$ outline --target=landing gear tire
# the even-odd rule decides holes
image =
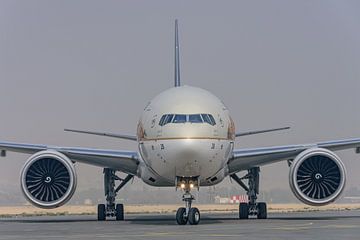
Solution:
[[[105,221],[106,219],[106,208],[104,204],[98,204],[97,212],[98,216],[97,215],[98,221]]]
[[[248,219],[249,215],[249,207],[247,203],[240,203],[239,206],[239,219]]]
[[[123,204],[116,204],[116,210],[115,208],[116,212],[116,220],[119,221],[123,221],[124,219],[124,208]]]
[[[260,168],[258,167],[254,167],[249,169],[248,168],[248,173],[244,176],[240,178],[235,174],[229,176],[236,181],[246,192],[248,196],[248,203],[240,203],[239,208],[239,219],[248,219],[249,215],[253,216],[257,216],[258,219],[267,219],[267,207],[265,202],[257,202],[257,195],[259,194],[259,190]],[[246,179],[248,180],[248,186],[241,180]]]
[[[179,208],[177,211],[176,216],[176,220],[179,225],[185,225],[187,223],[188,219],[185,215],[186,215],[186,209],[184,208]]]
[[[260,219],[267,219],[267,207],[265,202],[259,202],[257,205],[257,218]]]
[[[188,220],[190,225],[197,225],[200,221],[200,213],[198,209],[199,208],[191,208],[188,215]]]

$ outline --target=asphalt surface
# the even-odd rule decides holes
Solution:
[[[111,221],[101,222],[96,221],[96,216],[69,216],[5,218],[0,218],[0,240],[5,239],[27,240],[34,239],[38,240],[45,239],[141,239],[145,240],[157,239],[239,239],[333,239],[360,239],[360,211],[335,211],[333,212],[314,212],[269,214],[269,219],[263,220],[252,219],[246,220],[240,220],[236,218],[236,214],[202,214],[200,224],[196,226],[190,225],[180,226],[176,224],[173,214],[155,214],[137,215],[139,214],[126,215],[126,221],[122,222]]]

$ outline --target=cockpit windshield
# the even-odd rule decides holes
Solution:
[[[209,124],[213,126],[217,124],[216,123],[214,117],[210,114],[166,114],[162,116],[159,122],[159,126],[163,126],[169,123],[187,123],[185,122],[194,123],[205,123]]]
[[[168,114],[165,120],[164,124],[171,123],[173,121],[174,115],[172,114]]]
[[[203,123],[203,121],[200,114],[192,114],[190,115],[189,116],[189,122],[192,123]]]
[[[187,115],[181,114],[176,114],[174,118],[173,123],[183,123],[187,122]]]
[[[208,114],[203,114],[201,115],[204,121],[205,122],[211,125],[212,125],[211,122],[210,118]]]

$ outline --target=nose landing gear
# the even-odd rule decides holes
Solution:
[[[180,186],[185,192],[182,198],[185,203],[185,207],[182,207],[177,210],[176,216],[176,220],[179,225],[184,225],[188,223],[191,225],[197,225],[200,221],[200,212],[198,208],[192,208],[192,201],[196,199],[194,197],[190,192],[190,190],[195,187],[198,187],[197,180],[195,179],[187,179],[181,178],[183,179],[178,180],[177,186]]]
[[[190,225],[197,225],[200,221],[200,210],[199,212],[198,208],[192,208],[191,206],[194,199],[193,195],[191,195],[189,191],[186,191],[183,196],[183,201],[185,201],[185,207],[182,207],[177,210],[176,216],[176,220],[179,225],[185,225],[188,221]]]

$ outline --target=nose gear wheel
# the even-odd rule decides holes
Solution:
[[[177,210],[176,216],[176,220],[179,225],[184,225],[188,223],[191,225],[195,225],[199,224],[200,220],[200,212],[198,208],[192,208],[192,201],[195,200],[194,196],[190,193],[191,187],[192,182],[188,181],[186,181],[190,179],[182,179],[184,185],[183,186],[184,193],[182,199],[185,203],[185,207],[182,207]],[[195,182],[197,182],[197,179],[195,179]]]

